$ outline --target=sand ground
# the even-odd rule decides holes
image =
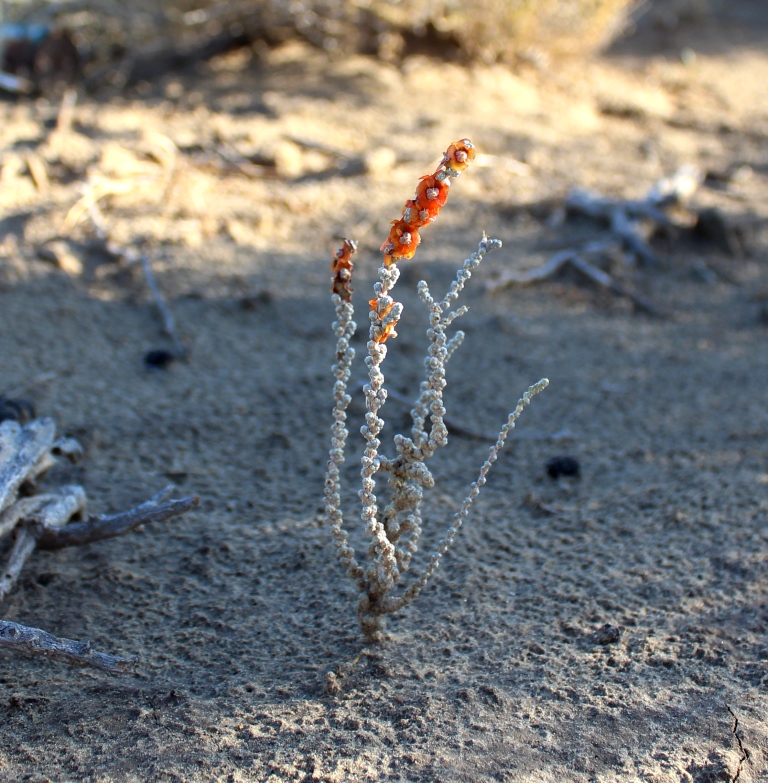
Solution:
[[[141,501],[169,482],[201,497],[201,507],[181,520],[81,549],[34,555],[2,616],[141,659],[135,675],[120,679],[33,659],[3,656],[0,677],[0,778],[4,781],[686,781],[768,781],[768,406],[768,93],[768,15],[761,3],[740,2],[722,17],[698,17],[676,31],[650,28],[592,61],[466,67],[415,54],[396,66],[361,56],[337,60],[295,42],[271,51],[241,50],[126,91],[80,98],[70,130],[56,131],[54,100],[0,102],[0,393],[24,395],[87,448],[83,464],[51,472],[47,483],[82,482],[95,512],[119,510]],[[385,370],[391,389],[412,395],[418,387],[427,317],[414,292],[418,279],[442,289],[485,231],[504,240],[467,289],[466,344],[449,366],[448,415],[467,429],[495,432],[523,390],[544,375],[552,382],[526,413],[432,586],[389,624],[390,639],[363,655],[337,695],[325,692],[326,677],[364,650],[355,615],[355,592],[335,558],[322,514],[322,487],[329,438],[333,349],[328,266],[339,235],[358,238],[356,348],[364,352],[367,301],[389,223],[450,141],[468,135],[485,157],[462,177],[396,289],[406,309]],[[607,269],[663,311],[656,317],[567,273],[528,288],[491,292],[488,286],[504,269],[536,266],[558,248],[601,233],[589,220],[558,221],[558,205],[574,186],[632,199],[686,163],[708,174],[693,204],[718,209],[727,231],[700,236],[684,230],[652,239],[658,262],[629,266],[617,257]],[[99,203],[115,242],[147,250],[189,350],[188,358],[159,371],[143,365],[147,350],[169,348],[140,270],[104,253],[85,216],[62,227],[84,188],[105,194]],[[437,463],[422,552],[430,554],[486,455],[489,443],[455,435]],[[579,459],[580,478],[550,480],[544,464],[559,454]],[[345,471],[349,526],[355,529],[358,435]],[[406,425],[407,407],[393,400],[386,405],[387,438]],[[37,160],[48,181],[30,176]],[[620,634],[596,634],[607,623]]]

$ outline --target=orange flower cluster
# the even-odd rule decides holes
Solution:
[[[374,298],[368,301],[371,311],[376,311],[379,317],[382,321],[390,312],[394,305],[394,301],[385,306],[379,311],[377,310],[378,300]],[[383,326],[381,333],[376,337],[373,338],[375,343],[384,343],[392,333],[394,331],[395,325],[394,321],[392,321]]]
[[[418,185],[414,198],[406,202],[400,219],[393,221],[389,236],[380,249],[385,253],[384,262],[387,267],[401,258],[409,259],[413,257],[420,242],[419,229],[435,220],[447,199],[452,177],[458,176],[476,156],[476,150],[470,139],[462,139],[450,145],[434,174],[422,177]]]
[[[351,283],[353,268],[352,257],[357,249],[357,242],[344,238],[342,246],[336,251],[332,259],[331,270],[334,276],[332,282],[331,292],[339,295],[343,301],[350,303],[353,289]]]

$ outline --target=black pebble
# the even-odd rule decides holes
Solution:
[[[150,351],[144,356],[144,363],[149,367],[160,369],[167,369],[177,358],[174,354],[166,350],[159,349]]]
[[[575,458],[568,456],[559,456],[551,459],[546,463],[546,469],[548,474],[551,478],[556,480],[562,476],[580,476],[580,467],[579,463]]]
[[[34,405],[29,401],[22,399],[13,399],[0,397],[0,422],[11,420],[24,424],[34,419],[36,415]]]
[[[620,627],[613,626],[606,624],[591,635],[591,639],[595,644],[604,645],[612,644],[618,642],[621,636],[622,630]]]

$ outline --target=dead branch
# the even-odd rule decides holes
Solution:
[[[663,210],[667,207],[687,203],[702,182],[702,174],[696,167],[684,166],[672,176],[657,181],[642,200],[611,199],[578,189],[571,192],[565,202],[566,210],[581,214],[605,224],[608,236],[579,246],[569,247],[555,254],[539,267],[523,271],[506,270],[489,285],[489,290],[496,291],[508,286],[529,284],[549,278],[568,265],[599,286],[631,300],[637,308],[653,315],[660,316],[664,313],[651,302],[616,280],[603,270],[588,261],[585,256],[599,256],[622,251],[632,259],[651,265],[658,260],[643,233],[643,226],[650,224],[656,228],[678,228],[687,226],[676,221]]]
[[[156,496],[131,510],[110,516],[94,516],[83,522],[70,524],[62,528],[52,528],[36,522],[30,529],[40,549],[53,550],[122,536],[144,524],[154,522],[161,522],[183,514],[199,505],[199,498],[194,496],[162,503],[161,501],[173,491],[173,486],[169,486]]]
[[[80,487],[75,485],[63,487],[52,493],[22,499],[4,511],[2,516],[17,520],[16,538],[6,567],[0,575],[0,602],[4,599],[13,587],[24,564],[36,547],[35,537],[28,528],[17,524],[33,518],[45,529],[53,530],[64,525],[74,516],[84,511],[86,503],[85,491]]]
[[[46,493],[19,498],[18,490],[35,479],[62,458],[74,461],[83,454],[80,446],[73,438],[56,439],[55,423],[50,419],[36,419],[24,425],[11,420],[0,423],[0,538],[15,532],[15,537],[5,564],[0,571],[0,602],[4,599],[16,583],[25,563],[35,549],[59,549],[123,535],[148,522],[163,521],[182,515],[199,504],[199,497],[169,500],[174,488],[170,485],[144,503],[128,511],[110,516],[93,516],[82,522],[71,520],[80,518],[85,512],[87,500],[84,489],[77,485],[64,486]],[[96,667],[113,674],[123,673],[131,666],[132,661],[92,650],[89,643],[57,638],[44,631],[0,620],[0,647],[35,655],[45,655],[78,664]]]
[[[149,256],[133,248],[121,246],[110,240],[108,227],[103,214],[98,204],[98,199],[92,199],[88,201],[87,212],[98,238],[103,242],[108,253],[116,257],[121,258],[128,264],[140,263],[149,289],[162,319],[165,333],[171,338],[174,344],[179,358],[184,358],[188,353],[178,333],[173,316],[167,304],[154,274]]]
[[[566,249],[554,255],[544,265],[526,271],[506,270],[489,286],[489,291],[494,292],[511,285],[528,285],[553,276],[568,264],[582,275],[603,288],[630,299],[637,308],[655,316],[663,317],[663,311],[650,301],[616,280],[603,270],[587,261],[583,256],[608,251],[617,247],[616,243],[609,240],[588,243],[579,247]]]
[[[35,549],[35,540],[26,529],[19,529],[16,534],[16,538],[7,563],[0,576],[0,600],[4,599],[10,591],[16,582],[23,566],[28,558]]]
[[[653,303],[612,278],[607,273],[591,264],[578,254],[574,254],[569,260],[573,267],[602,287],[612,291],[617,294],[629,298],[637,308],[655,316],[664,317],[663,311]]]
[[[94,667],[115,675],[129,673],[137,659],[128,659],[103,653],[92,649],[89,642],[82,642],[54,636],[43,630],[18,624],[10,621],[0,620],[0,649],[6,649],[28,655],[39,655],[64,661],[71,664]]]

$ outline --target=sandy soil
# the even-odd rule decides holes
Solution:
[[[55,131],[56,102],[0,103],[0,393],[22,394],[87,447],[82,465],[52,472],[47,483],[82,482],[96,511],[118,510],[141,501],[172,480],[202,505],[182,520],[79,550],[34,555],[2,616],[141,659],[135,676],[119,679],[38,660],[4,656],[0,685],[0,778],[4,781],[696,781],[768,781],[768,457],[768,258],[768,15],[761,3],[740,2],[724,17],[702,16],[674,30],[649,27],[596,61],[506,68],[457,66],[414,54],[397,67],[363,57],[335,60],[295,43],[270,52],[240,51],[125,92],[81,99],[71,130]],[[354,660],[364,648],[355,617],[355,594],[334,556],[321,511],[331,407],[332,320],[328,265],[341,234],[360,239],[355,299],[361,324],[388,223],[450,141],[469,136],[488,158],[462,176],[397,289],[406,311],[386,364],[390,388],[411,394],[417,389],[427,321],[414,289],[421,276],[439,289],[485,231],[504,240],[468,290],[467,341],[450,368],[447,406],[453,419],[474,430],[495,431],[526,386],[545,375],[552,383],[527,412],[436,579],[415,604],[390,620],[388,642],[366,651],[339,694],[325,693],[326,674]],[[573,186],[634,198],[685,163],[709,172],[694,204],[718,208],[730,231],[707,238],[685,232],[653,240],[659,263],[629,267],[617,259],[610,271],[663,310],[665,318],[638,313],[629,301],[566,275],[533,287],[490,294],[485,285],[505,268],[536,266],[555,249],[600,230],[586,221],[552,221],[563,196]],[[144,367],[146,351],[169,347],[141,273],[106,254],[84,218],[50,251],[85,183],[104,188],[103,212],[115,242],[148,249],[190,355],[162,371]],[[488,443],[454,435],[437,464],[422,553],[429,555],[487,452]],[[579,459],[581,478],[550,480],[544,464],[558,454]],[[404,425],[408,409],[394,401],[386,406],[389,436]],[[344,472],[352,527],[357,468],[352,458]],[[37,160],[47,172],[47,182],[29,175]],[[621,633],[596,633],[607,623]]]

